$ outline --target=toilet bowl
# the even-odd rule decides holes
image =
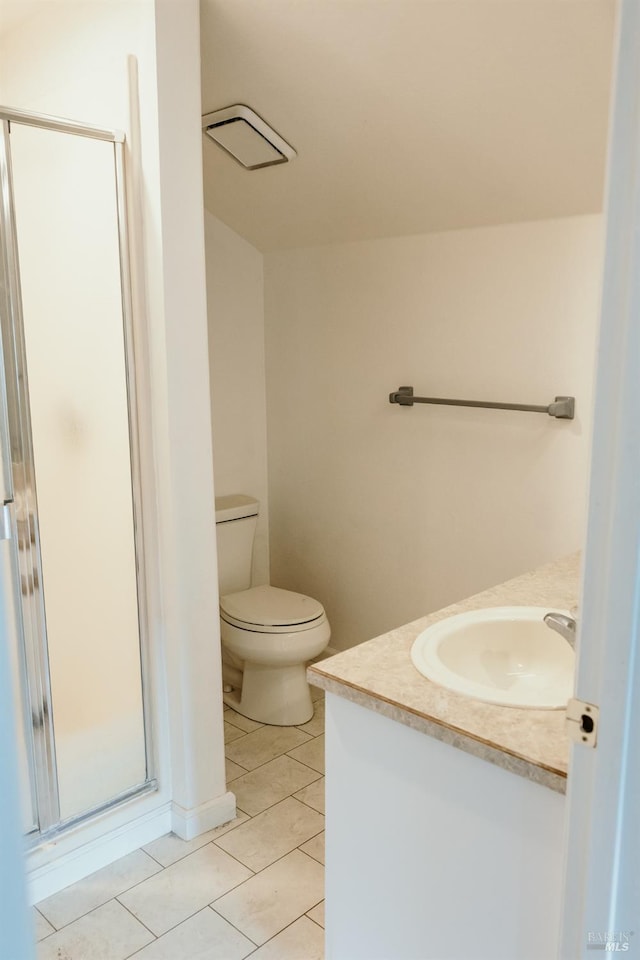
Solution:
[[[223,654],[224,702],[240,714],[262,723],[287,726],[305,723],[313,716],[313,707],[306,672],[307,663],[322,652],[330,641],[330,627],[322,604],[308,596],[268,585],[250,586],[251,559],[258,508],[257,500],[243,495],[216,498],[216,520],[219,566],[221,643]]]
[[[264,585],[222,597],[220,604],[221,637],[223,646],[236,661],[242,662],[242,688],[224,694],[225,703],[245,716],[263,723],[278,725],[294,725],[307,722],[314,714],[306,672],[306,664],[323,651],[330,640],[330,628],[322,605],[313,599],[297,593]]]

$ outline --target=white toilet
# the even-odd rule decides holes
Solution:
[[[221,636],[223,656],[224,702],[246,717],[263,723],[284,726],[304,723],[313,717],[313,708],[306,673],[306,664],[325,649],[330,639],[330,627],[322,604],[309,597],[267,585],[250,587],[253,545],[259,507],[258,501],[244,494],[216,498],[216,526],[219,574]]]

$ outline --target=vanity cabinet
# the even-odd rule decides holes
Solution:
[[[467,752],[463,737],[458,744],[446,743],[341,696],[326,693],[326,960],[553,960],[557,954],[562,896],[564,794]]]

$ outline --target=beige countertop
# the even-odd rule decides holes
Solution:
[[[481,608],[508,605],[547,606],[551,609],[573,607],[578,601],[580,557],[576,554],[549,564],[408,624],[311,666],[308,671],[309,682],[335,694],[557,791],[565,793],[569,746],[563,710],[537,710],[498,706],[473,700],[439,686],[422,676],[411,663],[410,650],[415,639],[426,627],[453,615]]]

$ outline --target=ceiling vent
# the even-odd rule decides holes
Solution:
[[[202,117],[204,133],[220,146],[246,169],[252,170],[284,163],[296,157],[296,151],[285,141],[249,107],[239,104],[213,112]]]

